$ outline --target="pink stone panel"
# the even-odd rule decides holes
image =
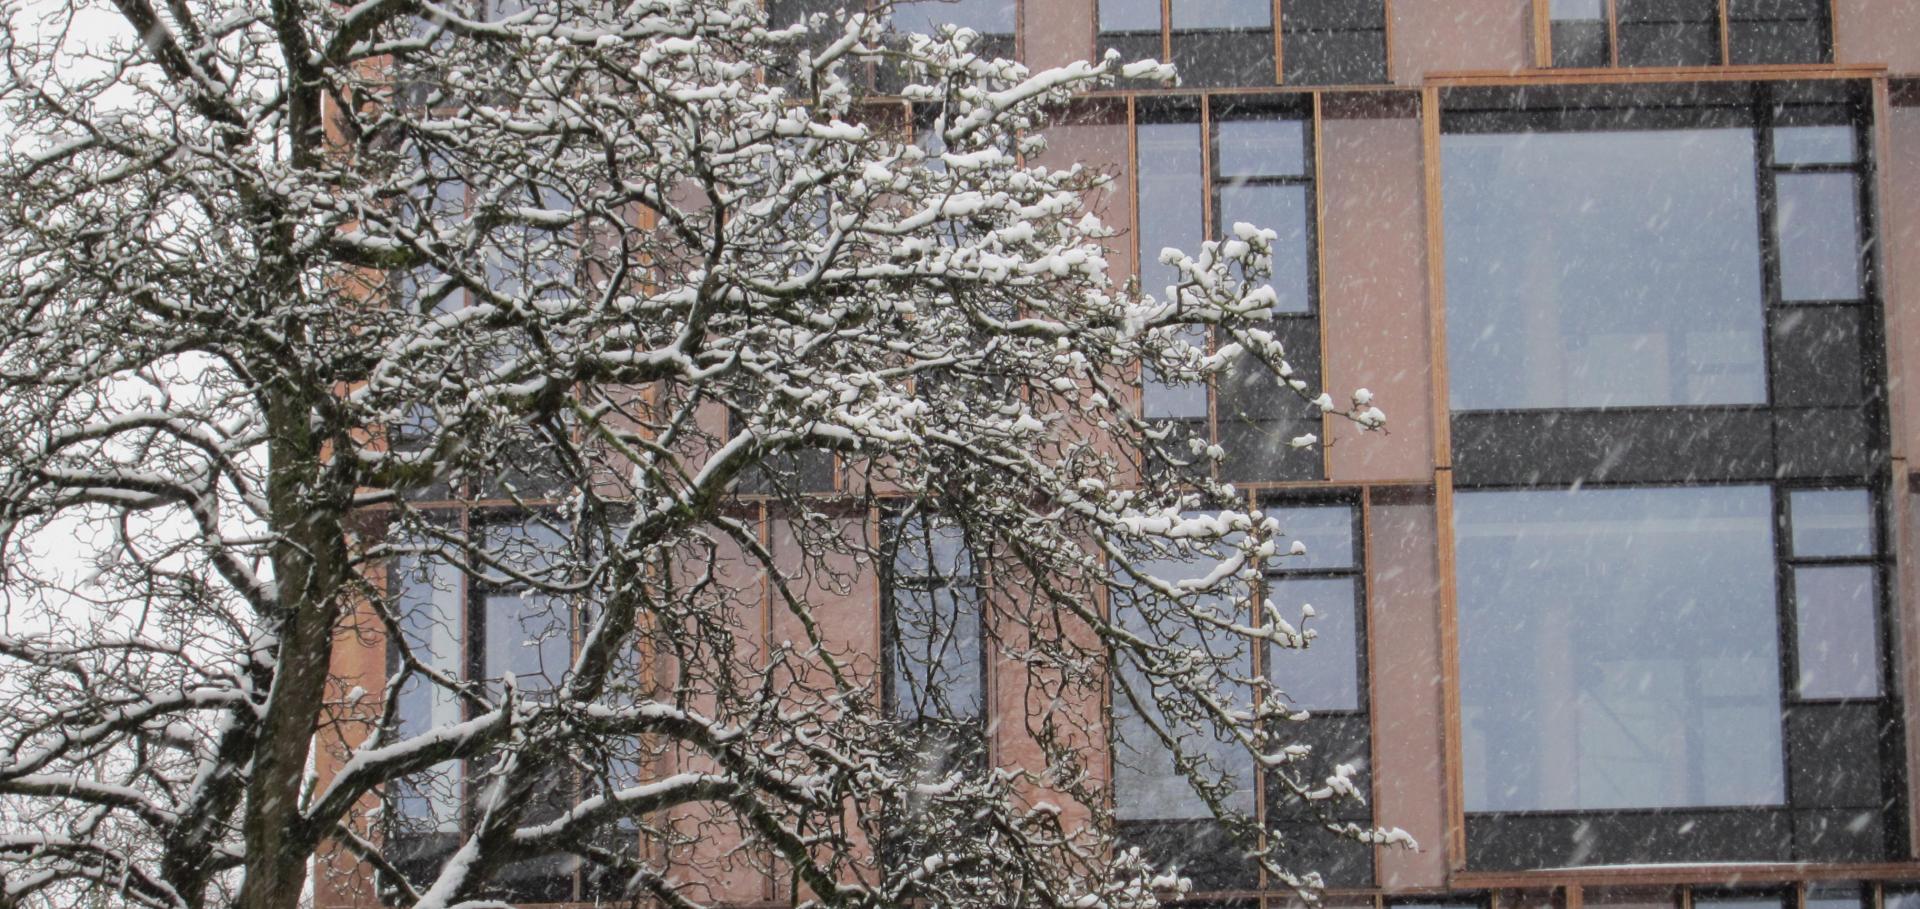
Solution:
[[[1429,73],[1469,71],[1517,71],[1532,66],[1531,0],[1389,0],[1390,37],[1389,58],[1392,81],[1404,85],[1419,85]]]
[[[1345,105],[1329,99],[1323,113],[1320,192],[1324,213],[1321,240],[1323,262],[1322,329],[1327,357],[1324,372],[1327,391],[1343,406],[1356,388],[1374,391],[1376,405],[1388,415],[1387,433],[1362,432],[1353,423],[1337,419],[1332,422],[1329,478],[1338,482],[1425,480],[1431,476],[1434,451],[1430,400],[1433,390],[1426,283],[1424,184],[1420,126],[1409,97],[1404,101],[1365,101]]]
[[[1440,588],[1434,505],[1425,491],[1396,498],[1377,492],[1370,511],[1368,580],[1371,657],[1369,664],[1375,762],[1375,822],[1406,830],[1420,843],[1417,851],[1381,848],[1377,869],[1379,885],[1388,890],[1438,888],[1446,885],[1443,725],[1442,658],[1439,628]]]
[[[1920,361],[1920,270],[1915,267],[1920,261],[1920,106],[1896,106],[1889,108],[1887,133],[1890,147],[1879,151],[1884,176],[1877,184],[1881,192],[1883,263],[1889,271],[1886,282],[1886,325],[1889,348],[1891,402],[1900,410],[1892,415],[1897,434],[1893,440],[1894,456],[1911,456],[1920,422],[1920,388],[1915,387],[1910,372]]]
[[[1024,60],[1034,71],[1094,58],[1096,0],[1021,0],[1021,12]]]
[[[1920,0],[1832,0],[1835,23],[1835,61],[1844,64],[1885,65],[1894,74],[1920,73]]]

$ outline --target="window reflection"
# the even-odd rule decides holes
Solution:
[[[909,0],[891,6],[891,25],[896,31],[936,35],[944,25],[971,29],[986,35],[1011,34],[1015,31],[1016,9],[1014,0]]]
[[[1172,753],[1162,744],[1147,717],[1180,740],[1182,752],[1211,760],[1210,774],[1225,771],[1236,785],[1227,806],[1250,814],[1253,810],[1255,773],[1251,757],[1240,744],[1220,739],[1206,722],[1196,725],[1164,716],[1154,699],[1151,683],[1130,660],[1123,660],[1120,668],[1126,683],[1144,702],[1137,708],[1120,689],[1114,692],[1112,705],[1115,813],[1120,820],[1178,820],[1211,818],[1209,808],[1196,796],[1187,777],[1174,769]],[[1191,621],[1173,617],[1155,623],[1148,615],[1162,608],[1156,598],[1136,597],[1127,589],[1113,591],[1113,618],[1119,626],[1158,645],[1200,649],[1221,662],[1215,672],[1222,676],[1252,676],[1252,652],[1241,643],[1217,633],[1203,635]],[[1168,583],[1206,577],[1224,556],[1223,549],[1184,557],[1144,558],[1135,561],[1136,569]],[[1208,595],[1206,604],[1224,615],[1242,609],[1227,592]],[[1222,679],[1221,686],[1251,697],[1248,688]],[[1172,641],[1162,636],[1169,631],[1178,635]]]
[[[1880,695],[1877,569],[1864,565],[1800,566],[1793,571],[1798,672],[1797,694],[1804,699],[1874,698]]]
[[[1777,209],[1776,222],[1780,245],[1780,271],[1782,299],[1789,301],[1852,300],[1862,298],[1862,274],[1855,176],[1849,172],[1835,173],[1783,173],[1776,176]]]
[[[1443,139],[1448,345],[1452,408],[1456,410],[1764,403],[1766,399],[1760,254],[1752,130],[1728,128],[1584,132],[1449,133]]]
[[[1270,676],[1294,708],[1312,711],[1352,711],[1361,709],[1359,605],[1358,579],[1351,577],[1281,577],[1270,581],[1268,596],[1285,615],[1297,615],[1302,606],[1310,606],[1316,614],[1304,624],[1316,634],[1309,647],[1297,650],[1276,649]]]
[[[1781,804],[1785,797],[1771,493],[1765,486],[1547,491],[1477,491],[1458,494],[1455,515],[1467,811],[1615,809]]]

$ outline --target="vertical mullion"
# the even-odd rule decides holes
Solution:
[[[1126,136],[1128,177],[1125,189],[1128,199],[1129,236],[1127,241],[1131,249],[1134,287],[1138,290],[1144,288],[1144,267],[1140,237],[1141,224],[1139,198],[1140,172],[1139,174],[1137,95],[1130,92],[1126,97],[1124,119]],[[1136,413],[1144,416],[1144,385],[1146,377],[1144,364],[1136,364],[1134,379],[1135,387],[1141,391],[1135,403]]]
[[[1271,7],[1272,42],[1274,55],[1274,84],[1281,84],[1285,83],[1284,54],[1284,0],[1272,0]]]
[[[1382,7],[1383,36],[1382,34],[1384,60],[1383,65],[1384,78],[1387,84],[1392,84],[1394,76],[1393,55],[1395,32],[1393,25],[1392,8],[1390,0],[1380,0]]]
[[[1451,468],[1436,469],[1435,496],[1435,515],[1440,587],[1439,645],[1441,650],[1443,715],[1442,732],[1442,755],[1445,771],[1444,792],[1446,863],[1450,870],[1461,870],[1466,863],[1463,754],[1458,642],[1457,589],[1454,536],[1454,488]]]
[[[1437,469],[1451,466],[1450,419],[1445,311],[1444,222],[1441,210],[1442,196],[1440,108],[1438,90],[1430,86],[1422,90],[1421,117],[1426,225],[1427,289],[1429,303],[1430,359],[1432,380],[1433,462]]]
[[[1609,66],[1618,67],[1620,62],[1618,15],[1618,0],[1606,0],[1606,18],[1608,33],[1609,57]]]
[[[1214,157],[1217,145],[1212,124],[1212,95],[1204,94],[1200,96],[1199,128],[1202,198],[1202,243],[1218,238],[1215,223],[1215,202]],[[1219,385],[1217,379],[1209,377],[1208,382],[1206,429],[1205,434],[1209,445],[1217,445],[1219,440]],[[1209,327],[1206,348],[1210,355],[1216,348],[1218,339],[1214,331]],[[1217,480],[1220,476],[1221,463],[1209,459],[1209,472]]]
[[[1311,203],[1312,216],[1307,227],[1307,242],[1311,244],[1311,272],[1308,276],[1308,299],[1311,317],[1315,322],[1319,364],[1319,384],[1325,393],[1329,373],[1324,288],[1324,197],[1317,186],[1321,180],[1324,92],[1317,90],[1313,93],[1307,140],[1310,144],[1305,163],[1308,173],[1305,184]],[[1331,478],[1333,471],[1331,436],[1334,417],[1329,413],[1321,412],[1320,417],[1320,433],[1321,479]]]
[[[1171,42],[1172,25],[1171,21],[1173,0],[1161,0],[1161,58],[1163,62],[1172,62]]]
[[[1531,25],[1533,61],[1536,68],[1549,68],[1552,62],[1551,49],[1551,24],[1549,0],[1532,0],[1531,5],[1532,20]]]

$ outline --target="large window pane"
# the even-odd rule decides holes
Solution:
[[[1459,410],[1763,403],[1765,395],[1762,295],[1752,130],[1742,128],[1449,134],[1443,140],[1447,315],[1452,408]]]
[[[1877,610],[1877,571],[1870,565],[1798,567],[1793,575],[1798,666],[1798,696],[1810,699],[1871,698],[1880,695],[1879,653]]]
[[[1771,495],[1767,487],[1736,487],[1462,492],[1455,515],[1467,811],[1618,809],[1781,804],[1785,797]]]

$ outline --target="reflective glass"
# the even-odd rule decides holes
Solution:
[[[1457,496],[1455,518],[1466,810],[1471,811],[1592,810],[1782,804],[1785,795],[1771,490],[1763,486],[1462,492]]]
[[[415,658],[429,667],[454,679],[465,677],[461,572],[446,562],[407,555],[394,560],[394,590],[401,632]],[[457,833],[460,827],[460,764],[451,761],[397,782],[392,791],[392,809],[410,833]],[[416,675],[408,680],[395,703],[394,739],[403,739],[460,722],[464,718],[460,701],[453,693]]]
[[[1793,173],[1776,175],[1778,213],[1776,219],[1780,248],[1781,295],[1786,301],[1853,300],[1863,297],[1856,180],[1852,173]]]
[[[949,522],[916,515],[893,526],[898,536],[891,573],[892,641],[894,660],[893,706],[898,716],[966,719],[980,716],[985,704],[980,592],[974,584],[973,555],[961,528]]]
[[[1253,811],[1255,773],[1251,757],[1239,743],[1220,740],[1208,725],[1169,724],[1158,707],[1147,679],[1129,658],[1120,664],[1123,679],[1143,701],[1144,716],[1117,687],[1112,697],[1115,812],[1120,820],[1163,820],[1208,818],[1212,816],[1185,776],[1176,771],[1171,754],[1150,727],[1147,716],[1158,718],[1159,725],[1180,740],[1183,753],[1210,758],[1213,773],[1223,771],[1237,784],[1228,806],[1246,812]],[[1190,618],[1163,616],[1164,606],[1159,597],[1136,597],[1125,587],[1113,591],[1113,621],[1128,631],[1160,646],[1198,648],[1222,661],[1214,673],[1245,676],[1252,674],[1251,654],[1241,641],[1215,633],[1202,634]],[[1212,550],[1182,558],[1138,559],[1135,568],[1168,583],[1204,577],[1216,568],[1224,553]],[[1207,606],[1228,615],[1241,608],[1231,595],[1223,592],[1207,596]],[[1250,703],[1251,690],[1223,679],[1218,684]]]
[[[1795,490],[1788,495],[1793,555],[1800,557],[1851,557],[1872,555],[1876,548],[1871,494],[1866,489],[1843,489],[1839,490]]]
[[[1178,270],[1159,261],[1162,250],[1172,248],[1190,255],[1197,252],[1204,234],[1202,148],[1200,127],[1197,123],[1150,123],[1140,125],[1137,132],[1138,176],[1140,207],[1140,271],[1144,291],[1169,300],[1172,286],[1178,279]],[[1205,418],[1207,414],[1207,393],[1204,385],[1168,386],[1149,374],[1143,380],[1144,413],[1150,418]],[[1189,329],[1187,343],[1205,349],[1204,329]]]
[[[1605,16],[1605,0],[1551,0],[1549,7],[1550,20],[1557,21],[1603,20]]]
[[[1272,20],[1272,6],[1270,0],[1179,0],[1172,4],[1172,29],[1180,30],[1270,28]]]
[[[1281,555],[1273,561],[1271,568],[1285,571],[1351,568],[1356,566],[1355,553],[1353,508],[1347,505],[1267,507],[1263,512],[1278,522],[1283,535],[1279,538],[1277,548]],[[1296,541],[1304,546],[1306,551],[1298,555],[1288,554]]]
[[[1443,139],[1448,359],[1452,406],[1455,410],[1741,404],[1765,402],[1764,327],[1752,131],[1745,128],[1448,134]]]
[[[1268,283],[1275,290],[1277,301],[1273,311],[1284,313],[1304,313],[1312,310],[1310,271],[1312,261],[1309,229],[1311,213],[1307,186],[1243,183],[1221,185],[1218,190],[1220,236],[1228,236],[1234,225],[1240,222],[1275,231],[1277,236],[1273,243],[1272,273]]]
[[[1314,637],[1306,649],[1271,648],[1268,676],[1287,697],[1292,706],[1311,711],[1348,711],[1360,709],[1360,644],[1357,612],[1359,608],[1357,582],[1353,577],[1318,578],[1282,576],[1269,581],[1268,598],[1290,622],[1298,620],[1303,606],[1311,606],[1316,616],[1304,620],[1304,628],[1314,631]]]
[[[1159,33],[1161,23],[1161,7],[1158,0],[1100,0],[1098,11],[1100,32],[1125,32],[1138,31]]]
[[[1217,127],[1217,161],[1216,180],[1226,181],[1235,177],[1280,177],[1305,175],[1306,131],[1304,122],[1296,119],[1271,118],[1221,121]]]
[[[1852,128],[1845,126],[1791,126],[1774,128],[1773,133],[1773,147],[1774,163],[1781,165],[1820,164],[1843,164],[1854,162],[1854,138]]]
[[[489,680],[502,679],[506,673],[514,674],[516,688],[524,692],[547,690],[559,685],[571,663],[570,610],[566,601],[534,592],[508,578],[506,585],[487,591],[482,600],[485,621],[481,676]],[[491,554],[514,572],[544,579],[560,565],[568,542],[561,530],[533,518],[519,522],[485,527],[486,543]]]
[[[926,588],[896,587],[894,594],[896,662],[894,705],[897,716],[966,719],[980,716],[984,706],[984,689],[979,592],[973,586],[931,586]]]
[[[891,26],[898,31],[934,35],[945,25],[968,28],[984,34],[1011,34],[1015,29],[1015,3],[1011,0],[910,0],[892,6]]]
[[[1137,132],[1140,237],[1139,242],[1142,280],[1145,291],[1160,297],[1177,278],[1177,270],[1159,261],[1162,249],[1173,248],[1189,254],[1196,253],[1204,233],[1202,150],[1201,133],[1198,123],[1151,123],[1139,125]]]
[[[1798,696],[1809,699],[1876,698],[1881,691],[1878,659],[1877,572],[1872,566],[1847,565],[1843,566],[1803,566],[1793,570],[1798,669]]]

